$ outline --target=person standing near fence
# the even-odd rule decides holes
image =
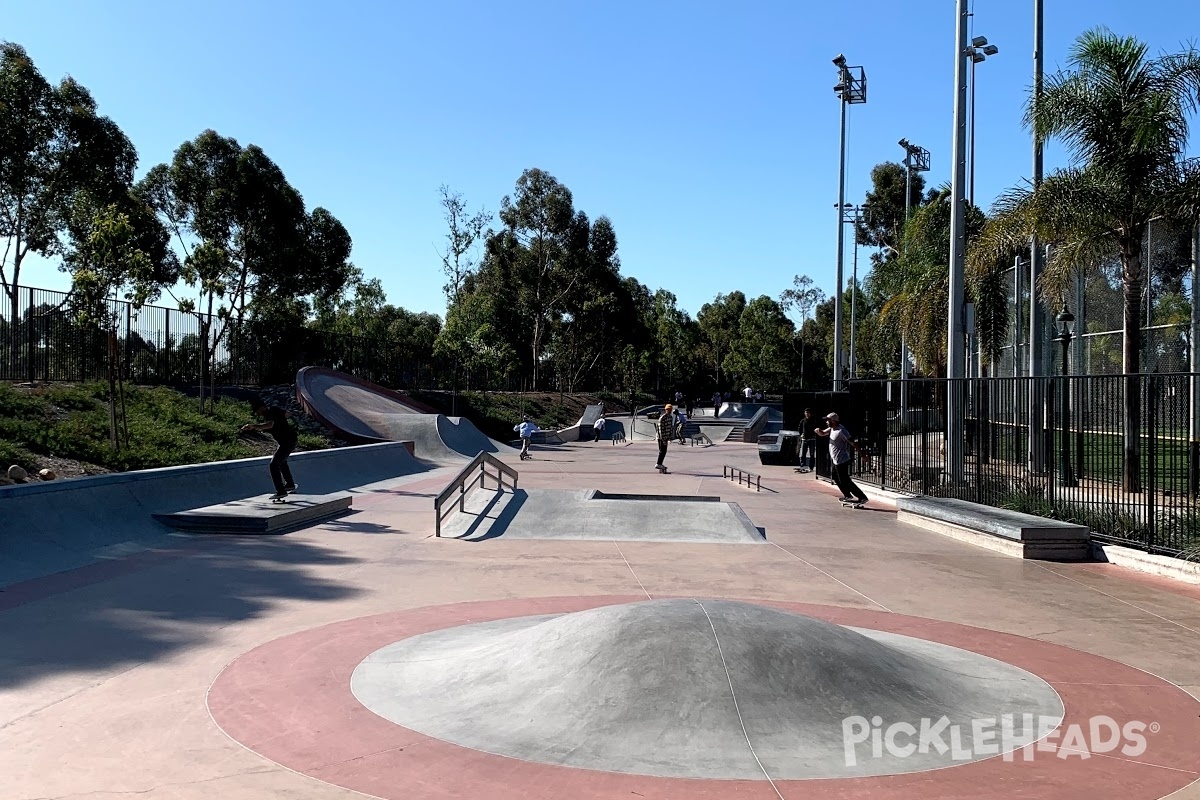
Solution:
[[[272,499],[282,499],[297,488],[289,468],[288,459],[298,444],[298,434],[288,421],[286,410],[276,406],[270,406],[260,398],[256,398],[252,403],[255,414],[265,421],[258,423],[249,423],[241,427],[242,432],[257,431],[267,431],[277,441],[277,449],[270,462],[269,470],[275,489]]]
[[[801,438],[800,471],[806,473],[815,469],[815,457],[817,442],[817,429],[820,423],[811,408],[804,408],[804,417],[801,422]]]
[[[842,492],[841,503],[855,502],[859,508],[868,502],[867,495],[851,480],[850,471],[854,452],[859,450],[858,444],[854,441],[850,432],[846,427],[841,425],[838,413],[828,413],[825,418],[829,427],[816,429],[817,436],[829,439],[829,449],[834,480]]]

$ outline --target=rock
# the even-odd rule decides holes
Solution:
[[[42,480],[47,481],[55,480],[57,477],[56,473],[52,470],[48,468],[44,468],[37,473]]]
[[[28,478],[28,474],[25,469],[18,465],[13,465],[8,468],[7,473],[8,477],[15,482],[23,482]]]

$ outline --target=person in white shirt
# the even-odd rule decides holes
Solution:
[[[604,432],[606,420],[602,413],[601,416],[593,423],[594,431],[594,437],[593,442],[600,440]]]
[[[750,386],[746,386],[744,390],[744,397],[746,401],[750,401],[753,396],[753,391]]]
[[[688,417],[683,409],[676,409],[677,423],[676,431],[678,439],[681,444],[685,444],[685,438],[684,429],[688,420]]]
[[[848,429],[840,423],[839,414],[830,413],[825,416],[827,428],[817,428],[815,432],[818,437],[828,438],[830,456],[834,481],[842,492],[841,502],[854,502],[861,507],[869,501],[864,492],[855,484],[850,476],[853,454],[861,450]]]
[[[530,420],[528,416],[524,416],[522,422],[513,428],[519,434],[521,441],[521,448],[520,457],[523,461],[532,457],[529,454],[530,441],[533,433],[539,430],[538,426]]]

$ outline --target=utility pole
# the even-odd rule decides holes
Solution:
[[[967,136],[966,123],[967,101],[967,61],[972,52],[967,38],[969,17],[968,0],[957,0],[958,26],[955,48],[955,79],[953,161],[948,313],[947,350],[947,379],[945,430],[945,467],[952,485],[961,485],[964,477],[965,457],[964,427],[965,405],[964,389],[965,355],[964,326],[965,241],[967,204],[966,189]]]
[[[1042,474],[1045,470],[1045,411],[1044,354],[1046,346],[1044,309],[1038,295],[1044,263],[1041,244],[1035,232],[1031,239],[1029,291],[1029,375],[1030,379],[1028,457],[1029,471],[1033,474]],[[1034,0],[1034,94],[1033,103],[1035,111],[1041,100],[1043,88],[1043,70],[1044,24],[1043,0]],[[1033,187],[1036,192],[1043,180],[1043,145],[1035,132],[1033,146]]]
[[[905,224],[911,219],[912,207],[912,172],[930,171],[930,152],[924,148],[913,144],[906,139],[900,139],[899,144],[905,151],[905,179],[906,183],[905,206]],[[901,339],[901,378],[900,395],[901,417],[902,424],[907,424],[908,398],[908,381],[910,377],[910,355],[903,333]]]

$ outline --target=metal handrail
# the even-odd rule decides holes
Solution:
[[[463,512],[466,493],[478,483],[481,488],[486,488],[486,477],[496,478],[498,492],[504,488],[504,476],[511,476],[511,488],[517,489],[518,474],[516,470],[485,451],[480,451],[451,481],[434,499],[435,519],[435,536],[440,538],[442,522],[449,512],[443,511],[442,506],[457,495],[458,509]],[[488,466],[494,467],[496,471],[494,475],[487,471]],[[471,477],[478,468],[479,474],[475,477]]]
[[[744,475],[747,487],[754,485],[757,491],[761,491],[761,476],[731,465],[723,465],[723,478],[728,478],[732,479],[736,475],[740,486]],[[753,484],[750,482],[753,478]]]

